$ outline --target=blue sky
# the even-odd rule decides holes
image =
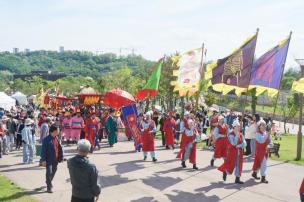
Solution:
[[[33,50],[57,50],[60,45],[64,46],[66,50],[83,50],[119,53],[119,49],[123,47],[122,53],[127,54],[134,48],[136,54],[140,54],[149,59],[156,60],[165,54],[169,55],[177,51],[182,52],[199,47],[204,42],[208,50],[207,55],[208,60],[225,57],[241,44],[248,36],[255,32],[256,28],[260,28],[256,51],[256,55],[259,56],[283,39],[293,30],[293,35],[287,60],[287,67],[295,66],[294,57],[304,57],[304,0],[253,0],[249,1],[241,0],[154,0],[150,1],[138,0],[21,0],[0,0],[0,38],[0,51],[7,50],[11,51],[14,46],[22,50],[26,48]]]

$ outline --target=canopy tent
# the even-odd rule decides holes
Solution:
[[[15,106],[16,102],[16,100],[12,98],[3,92],[0,92],[0,108],[2,108],[9,111],[11,108],[11,107]]]
[[[11,97],[18,101],[19,104],[22,105],[27,105],[28,103],[28,101],[26,95],[24,95],[24,94],[20,92],[15,92],[17,93],[14,93]]]

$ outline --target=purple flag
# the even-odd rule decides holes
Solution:
[[[257,34],[256,34],[236,51],[228,57],[218,60],[217,65],[212,71],[212,85],[219,84],[223,83],[229,85],[243,88],[247,88],[249,84],[250,76],[256,44],[257,38]]]
[[[267,52],[258,59],[255,62],[252,70],[252,74],[251,78],[250,85],[255,85],[262,86],[270,88],[279,89],[282,75],[284,70],[285,63],[288,50],[289,43],[290,41],[290,36],[289,38],[269,51]]]

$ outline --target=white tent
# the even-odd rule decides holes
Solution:
[[[4,92],[0,92],[0,108],[2,108],[9,111],[13,105],[14,107],[16,103],[16,99],[15,101],[14,99],[10,97],[6,94]]]
[[[20,92],[15,92],[17,93],[14,93],[11,97],[18,101],[19,104],[22,105],[27,105],[28,103],[28,101],[26,95],[24,95],[24,94]]]

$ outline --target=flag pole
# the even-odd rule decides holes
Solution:
[[[281,84],[283,77],[285,66],[286,61],[287,57],[287,54],[289,49],[289,45],[292,33],[292,32],[291,30],[289,36],[288,41],[289,39],[288,43],[286,55],[285,60],[283,66],[283,71],[281,75],[279,88],[278,91],[275,104],[274,109],[272,116],[272,123],[274,119],[275,118],[277,105],[279,97],[279,95],[281,88]]]
[[[243,109],[242,112],[242,120],[240,120],[243,125],[243,120],[245,115],[245,111],[247,102],[248,91],[251,78],[252,74],[252,67],[251,67],[250,71],[249,82],[247,87],[246,92],[244,103]],[[256,38],[258,37],[259,29],[260,28],[257,28],[256,33]],[[253,66],[254,61],[254,57],[252,57],[252,63],[251,63]],[[256,44],[255,42],[254,52],[255,54]]]
[[[200,84],[203,79],[204,75],[204,68],[203,64],[204,56],[204,43],[202,43],[202,51],[201,60],[200,75],[201,76],[199,82],[198,87],[198,91],[196,95],[196,102],[195,111],[198,111],[199,106],[198,108],[200,93]]]

